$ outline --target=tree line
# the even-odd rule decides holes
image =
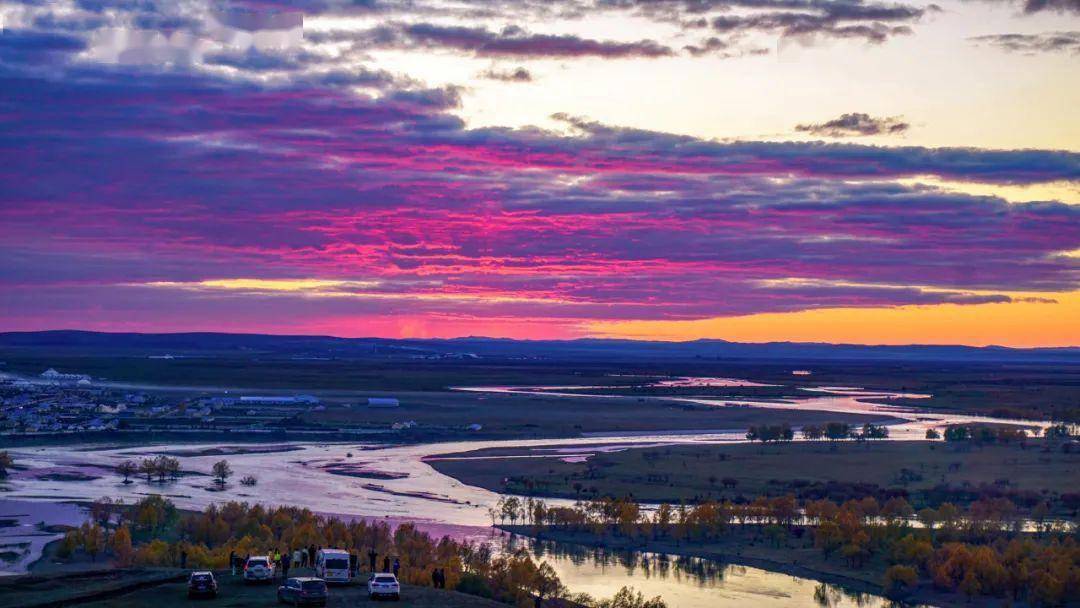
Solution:
[[[301,507],[271,507],[234,501],[208,507],[200,512],[180,512],[170,500],[152,494],[129,506],[103,497],[90,506],[90,520],[66,533],[58,549],[58,557],[67,558],[81,551],[95,561],[105,554],[119,566],[176,566],[184,553],[189,568],[226,569],[231,556],[259,555],[311,546],[342,548],[360,555],[372,550],[381,555],[394,556],[400,561],[399,579],[405,584],[422,585],[430,583],[433,569],[442,568],[448,588],[518,606],[534,606],[536,599],[572,598],[570,593],[547,562],[536,563],[525,549],[499,554],[486,544],[463,543],[447,537],[435,538],[406,522],[393,529],[388,523],[323,516]],[[600,608],[667,608],[660,598],[647,599],[626,588],[607,601],[580,595],[572,596],[573,601],[585,606]]]
[[[828,560],[842,561],[848,568],[861,569],[872,563],[882,571],[882,593],[892,599],[905,599],[921,585],[963,594],[972,599],[989,596],[1027,602],[1034,606],[1056,607],[1080,600],[1080,549],[1076,526],[1046,519],[1024,520],[1015,505],[1003,498],[978,500],[965,510],[948,503],[915,511],[905,498],[895,497],[881,503],[872,497],[838,503],[828,500],[797,501],[793,496],[760,497],[750,502],[709,501],[693,505],[664,503],[649,511],[630,498],[583,501],[571,506],[551,506],[541,500],[507,497],[500,503],[499,514],[505,520],[531,526],[536,530],[562,530],[600,537],[612,535],[645,543],[663,539],[677,542],[702,543],[718,541],[732,534],[750,532],[778,547],[813,546]]]

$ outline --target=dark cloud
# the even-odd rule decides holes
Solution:
[[[1027,14],[1032,14],[1045,11],[1064,13],[1080,13],[1080,0],[985,0],[990,2],[1003,3],[1014,5],[1021,5],[1023,12]]]
[[[245,50],[234,50],[222,51],[209,54],[204,57],[204,62],[208,64],[225,66],[248,71],[292,71],[304,69],[316,65],[320,65],[332,62],[332,58],[326,55],[303,50],[262,50],[252,47]]]
[[[26,30],[0,29],[0,62],[15,66],[21,65],[30,66],[41,65],[47,68],[65,63],[71,55],[84,49],[86,44],[81,38],[67,34]]]
[[[859,136],[886,135],[902,134],[910,128],[909,123],[905,122],[899,117],[873,117],[865,113],[846,113],[837,118],[823,123],[813,124],[800,124],[795,127],[796,131],[805,132],[815,135],[835,138]]]
[[[480,74],[482,78],[507,82],[533,82],[533,77],[530,71],[523,67],[518,67],[511,70],[504,70],[493,68],[485,71]]]
[[[734,58],[739,57],[768,55],[770,51],[764,48],[746,48],[717,37],[710,37],[697,44],[684,46],[683,50],[695,57],[699,57],[708,55],[723,58]]]
[[[786,37],[822,37],[860,39],[873,43],[882,43],[892,36],[912,34],[912,29],[906,25],[891,25],[872,17],[865,17],[873,20],[866,22],[857,22],[859,13],[874,14],[870,11],[852,11],[850,15],[843,11],[830,9],[819,13],[782,12],[735,16],[722,15],[713,19],[710,24],[715,31],[728,34],[754,31],[777,32]],[[881,12],[882,20],[888,15],[895,15],[888,20],[913,20],[921,16],[922,10],[905,8]]]
[[[1076,54],[1080,53],[1080,31],[1067,31],[1065,32],[1052,32],[1037,34],[1009,34],[987,35],[969,38],[972,42],[992,46],[1006,51],[1026,54],[1049,53],[1069,53]]]
[[[498,32],[481,27],[450,26],[427,23],[397,23],[383,25],[364,32],[338,32],[313,33],[307,37],[315,42],[336,41],[351,41],[360,48],[405,48],[450,49],[485,57],[568,58],[574,57],[645,58],[669,56],[674,54],[671,48],[651,40],[643,40],[628,42],[590,39],[572,35],[532,34],[516,26],[510,26]]]

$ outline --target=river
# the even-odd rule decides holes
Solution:
[[[197,509],[228,499],[279,505],[304,505],[317,512],[391,521],[415,521],[433,533],[480,541],[491,536],[489,508],[496,504],[500,494],[464,484],[433,469],[423,459],[446,454],[489,448],[554,448],[536,452],[536,457],[583,458],[600,449],[622,449],[626,446],[734,442],[745,441],[743,429],[689,432],[683,431],[609,435],[559,439],[460,441],[414,445],[293,443],[240,447],[219,444],[126,446],[49,446],[13,449],[12,454],[22,468],[11,473],[0,509],[9,501],[46,501],[52,503],[109,497],[131,503],[152,492],[165,495],[182,508]],[[806,606],[820,590],[816,581],[750,568],[723,566],[707,560],[688,561],[648,555],[619,559],[580,559],[558,552],[545,555],[571,590],[605,597],[624,585],[633,585],[649,595],[663,595],[672,606],[698,608],[752,604],[762,606]],[[689,397],[683,400],[719,407],[753,407],[881,414],[890,427],[890,439],[923,439],[927,428],[964,423],[1016,422],[983,417],[929,412],[861,401],[870,397],[885,401],[907,395],[870,392],[846,387],[807,390],[807,397],[777,403]],[[189,474],[169,483],[122,483],[113,468],[120,462],[165,453],[177,456]],[[208,474],[214,462],[227,457],[235,473],[234,481],[249,474],[259,479],[254,488],[232,483],[226,492],[218,492]],[[464,390],[483,392],[531,392],[545,387],[473,387]],[[831,594],[836,606],[856,601],[833,590]],[[880,598],[862,597],[862,606],[880,604]],[[1042,427],[1046,424],[1023,422],[1028,426]],[[344,467],[351,475],[339,474]]]

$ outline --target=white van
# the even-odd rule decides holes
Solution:
[[[322,549],[317,552],[315,566],[315,575],[328,583],[333,582],[346,583],[350,581],[350,572],[349,567],[350,561],[350,557],[347,551],[339,549]]]

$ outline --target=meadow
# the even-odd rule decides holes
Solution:
[[[556,457],[456,460],[452,457],[537,454],[537,450],[485,451],[444,455],[449,459],[429,459],[429,465],[468,484],[503,492],[536,496],[572,498],[627,497],[646,502],[692,502],[790,494],[803,499],[831,498],[839,501],[871,495],[883,500],[891,495],[905,495],[916,507],[936,506],[946,501],[964,505],[985,495],[1006,496],[1023,507],[1048,501],[1056,513],[1068,515],[1080,508],[1080,452],[1066,452],[1033,439],[1023,449],[1019,444],[951,445],[944,442],[891,441],[883,442],[796,442],[785,445],[687,445],[628,449],[612,453],[597,453],[584,462],[565,462]]]

